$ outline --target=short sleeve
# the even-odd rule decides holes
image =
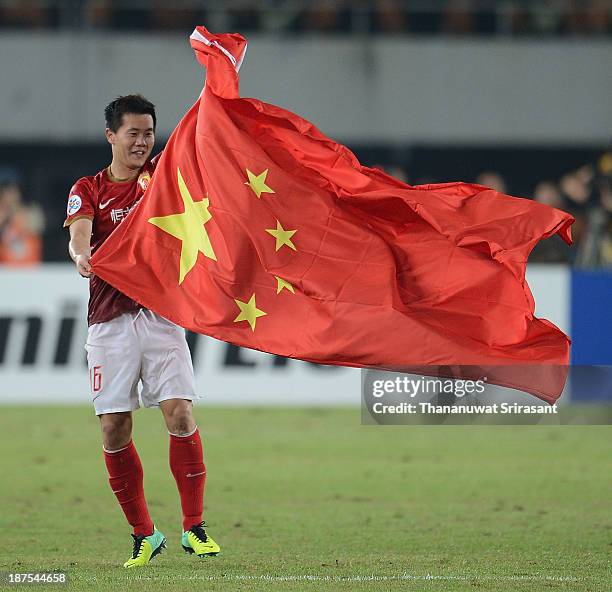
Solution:
[[[63,226],[68,227],[71,223],[80,218],[94,219],[93,189],[90,178],[85,177],[80,179],[74,184],[69,193],[67,205],[66,217]]]

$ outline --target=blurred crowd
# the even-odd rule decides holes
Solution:
[[[567,263],[584,268],[612,267],[612,151],[602,153],[596,161],[569,172],[558,179],[543,179],[536,183],[531,196],[534,200],[569,212],[577,219],[571,230],[575,242],[573,248],[568,248],[557,235],[539,243],[530,256],[530,262]],[[61,226],[65,209],[65,195],[60,195],[45,206],[51,209],[45,212],[39,204],[24,199],[17,177],[13,174],[7,178],[0,166],[0,265],[29,266],[45,261],[56,260],[67,261],[67,233]],[[514,193],[501,172],[491,170],[481,172],[472,180],[477,183],[504,193]],[[393,165],[376,165],[388,173],[406,182],[417,184],[438,182],[446,180],[427,177],[409,178],[403,166]],[[45,218],[54,222],[45,226]]]
[[[0,0],[0,28],[73,28],[96,29],[189,31],[195,24],[206,23],[211,30],[234,30],[238,31],[412,34],[491,35],[610,35],[612,31],[612,0],[224,0],[102,0]]]
[[[573,229],[577,247],[575,262],[580,267],[612,266],[612,152],[607,152],[594,164],[586,165],[562,177],[558,185],[545,182],[538,185],[534,198],[568,211],[577,217]]]
[[[42,237],[44,229],[44,214],[42,208],[36,203],[24,203],[21,190],[17,181],[13,179],[0,180],[0,264],[11,266],[31,266],[42,262]]]

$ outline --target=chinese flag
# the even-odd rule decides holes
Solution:
[[[204,92],[174,130],[143,200],[117,228],[92,259],[94,273],[140,303],[185,328],[242,346],[325,364],[430,371],[428,367],[450,367],[453,376],[469,376],[464,367],[489,370],[488,381],[530,392],[551,403],[562,391],[564,376],[555,370],[568,364],[569,338],[555,326],[534,316],[534,301],[524,277],[528,255],[538,241],[557,233],[569,244],[571,215],[529,200],[511,197],[478,185],[457,182],[413,187],[361,163],[347,148],[326,137],[308,121],[284,109],[253,99],[240,97],[238,72],[246,50],[245,38],[237,34],[213,34],[198,26],[190,38],[195,54],[207,71]]]

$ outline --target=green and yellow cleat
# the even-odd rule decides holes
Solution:
[[[142,567],[146,565],[157,555],[161,553],[166,546],[166,539],[161,532],[154,528],[153,534],[148,536],[137,535],[131,534],[134,541],[134,546],[132,556],[129,560],[124,563],[124,568]]]
[[[220,551],[220,546],[205,532],[205,522],[200,523],[200,524],[192,526],[188,531],[183,532],[182,539],[182,546],[186,553],[199,555],[199,557],[212,556],[217,555]]]

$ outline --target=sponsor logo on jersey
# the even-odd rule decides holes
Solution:
[[[112,209],[111,212],[111,220],[112,220],[114,224],[116,224],[120,222],[129,214],[130,210],[130,208],[121,208],[119,209]]]
[[[138,199],[132,206],[124,208],[116,209],[111,209],[111,219],[115,225],[120,222],[140,203],[141,199]]]
[[[79,211],[82,205],[81,197],[77,195],[74,195],[69,198],[67,206],[67,212],[68,216],[72,215]]]
[[[143,192],[147,189],[150,182],[151,178],[150,174],[148,172],[144,172],[142,173],[141,173],[138,179],[138,183],[141,188]]]

